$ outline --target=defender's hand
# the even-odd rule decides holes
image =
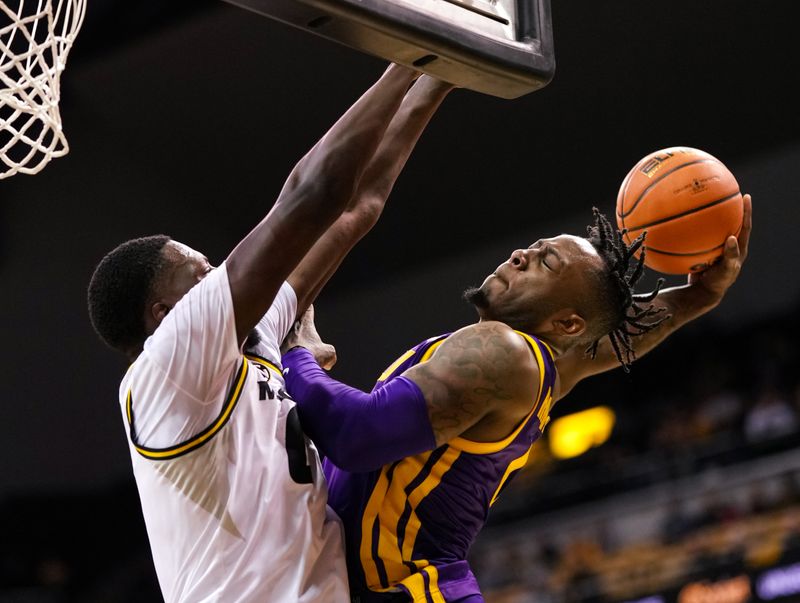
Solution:
[[[688,280],[689,284],[703,289],[717,302],[722,299],[728,289],[737,279],[748,252],[749,239],[752,227],[752,207],[750,194],[745,194],[743,198],[743,218],[741,230],[738,236],[731,236],[727,239],[721,259],[703,272],[690,274]]]
[[[334,346],[323,342],[315,327],[313,304],[294,325],[292,329],[287,335],[281,347],[281,351],[285,352],[294,347],[304,347],[310,351],[319,365],[326,370],[330,370],[335,364],[337,360],[336,350]]]

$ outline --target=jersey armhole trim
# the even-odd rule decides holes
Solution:
[[[407,351],[393,362],[388,368],[386,368],[376,381],[376,386],[381,385],[391,377],[397,376],[394,374],[401,365],[416,354],[422,349],[424,350],[419,360],[416,364],[420,364],[428,360],[438,348],[450,335],[449,333],[430,338],[418,346]]]
[[[253,354],[245,354],[245,358],[255,363],[265,367],[272,370],[279,375],[282,375],[282,371],[278,365],[267,359],[261,356]]]
[[[126,414],[128,419],[130,440],[138,453],[144,457],[153,460],[166,460],[173,459],[188,453],[202,446],[217,434],[228,421],[240,397],[248,371],[248,362],[243,357],[241,366],[238,371],[221,412],[211,424],[197,435],[186,441],[166,448],[154,448],[138,445],[134,422],[132,387],[129,388],[126,397]]]
[[[429,360],[434,353],[445,341],[450,335],[443,335],[437,340],[433,342],[423,354],[419,362],[420,364]]]

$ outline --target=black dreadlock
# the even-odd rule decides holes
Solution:
[[[637,296],[635,292],[635,286],[644,272],[645,249],[643,245],[647,233],[642,233],[628,247],[623,238],[627,230],[618,231],[597,208],[593,208],[594,225],[587,227],[590,242],[605,261],[611,296],[618,311],[616,320],[607,334],[615,353],[625,372],[629,372],[629,367],[636,358],[631,338],[641,335],[652,330],[670,317],[670,314],[651,321],[647,320],[663,312],[666,308],[655,308],[652,302],[665,282],[663,278],[659,279],[653,291],[648,294]],[[586,350],[594,360],[601,337],[591,343]],[[632,265],[631,260],[641,248],[641,257]]]

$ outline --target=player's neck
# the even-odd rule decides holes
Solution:
[[[559,337],[553,333],[540,332],[536,329],[525,328],[524,326],[510,324],[504,321],[499,321],[515,331],[521,332],[534,337],[543,342],[551,349],[555,357],[557,357],[565,353],[577,344],[569,338]],[[478,323],[497,320],[496,319],[480,317]]]

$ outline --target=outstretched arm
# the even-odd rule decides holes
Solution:
[[[742,227],[738,236],[729,236],[726,242],[722,259],[714,265],[703,272],[689,275],[687,285],[669,288],[660,292],[652,303],[656,307],[663,307],[669,318],[653,330],[631,338],[637,359],[652,350],[671,334],[692,320],[708,312],[717,306],[738,277],[747,255],[752,223],[752,207],[750,195],[743,195],[744,208]],[[608,338],[604,338],[598,348],[594,360],[585,354],[583,349],[575,349],[557,359],[559,381],[555,399],[564,397],[581,379],[619,367],[619,362]]]
[[[298,318],[306,310],[355,244],[374,226],[381,214],[394,184],[426,126],[453,86],[423,74],[407,92],[399,109],[392,120],[374,156],[366,168],[353,197],[346,210],[314,246],[288,279],[298,297]]]
[[[404,67],[392,64],[377,82],[348,110],[298,163],[291,172],[272,210],[232,251],[226,262],[234,309],[237,335],[240,345],[267,310],[280,286],[323,233],[339,216],[352,198],[368,164],[373,156],[416,73]]]

